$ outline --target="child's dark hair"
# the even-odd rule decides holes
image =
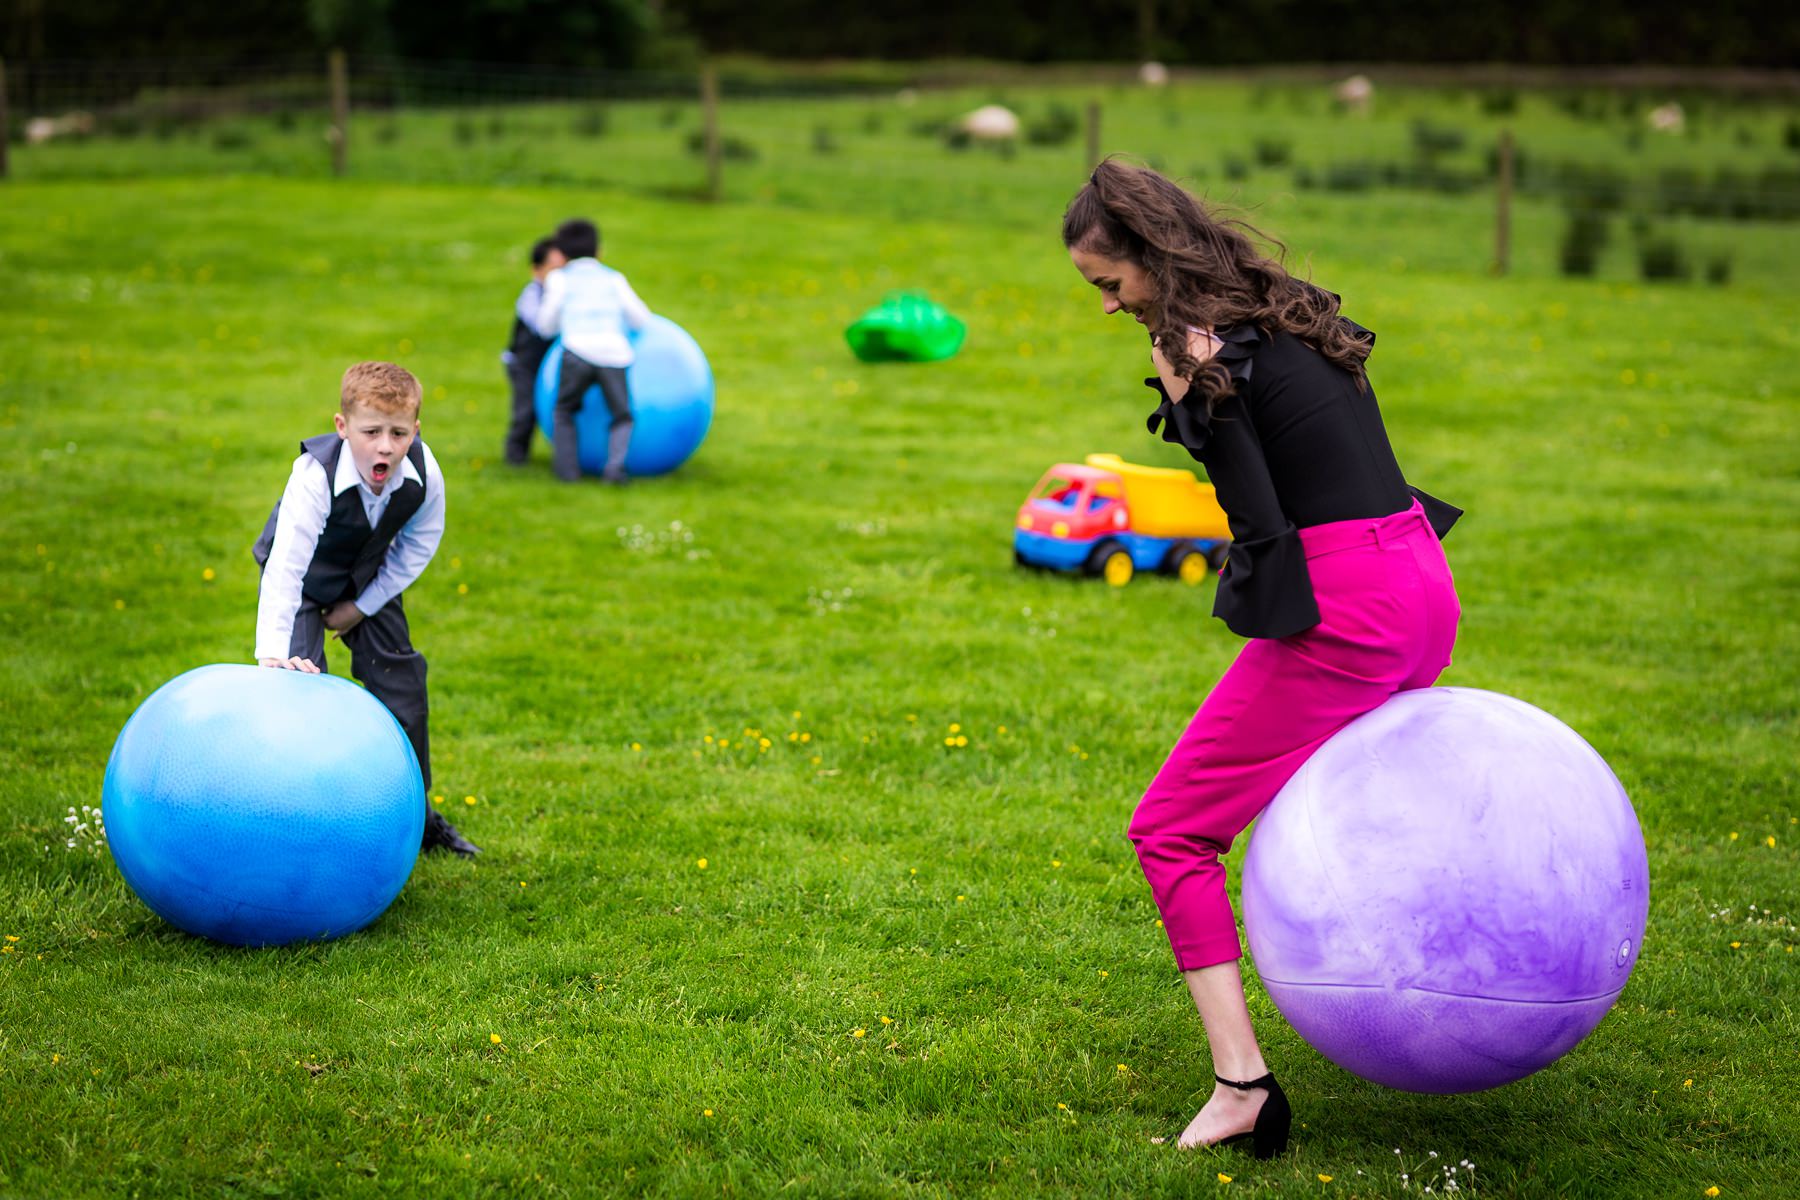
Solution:
[[[585,219],[576,218],[565,221],[559,225],[554,235],[555,244],[569,260],[581,258],[597,256],[600,244],[600,232],[594,223]]]
[[[557,240],[553,237],[544,237],[535,242],[531,249],[531,263],[533,267],[542,266],[551,250],[557,247]]]
[[[1208,411],[1235,386],[1223,365],[1210,359],[1202,363],[1188,350],[1186,333],[1191,327],[1223,331],[1247,323],[1290,334],[1308,343],[1365,388],[1369,341],[1339,317],[1337,297],[1287,273],[1279,260],[1259,253],[1254,241],[1274,242],[1243,222],[1214,215],[1189,193],[1153,170],[1129,166],[1110,158],[1100,164],[1066,210],[1062,233],[1065,246],[1137,263],[1152,280],[1160,307],[1158,328],[1151,330],[1176,372],[1193,381]]]

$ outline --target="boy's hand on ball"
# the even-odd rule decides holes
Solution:
[[[325,625],[337,634],[340,638],[363,620],[363,614],[356,606],[353,601],[345,600],[334,605],[325,612],[323,620]]]
[[[294,670],[306,673],[320,673],[319,668],[309,659],[302,657],[296,656],[288,659],[274,658],[263,658],[258,661],[262,667]]]

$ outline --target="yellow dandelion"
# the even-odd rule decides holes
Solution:
[[[1233,1181],[1233,1177],[1222,1173],[1217,1173],[1217,1181],[1222,1184],[1228,1184]]]
[[[432,796],[432,803],[434,804],[441,805],[444,798],[440,793]]]
[[[1165,922],[1159,918],[1155,921],[1158,928],[1165,928]]]
[[[478,803],[477,798],[473,795],[466,795],[464,798],[465,805],[472,806],[476,805]]]
[[[641,752],[642,748],[641,744],[635,741],[631,743],[631,750],[634,752]]]
[[[703,739],[703,742],[709,745],[714,743],[714,737],[710,734],[706,734]]]
[[[966,902],[966,895],[962,894],[956,895],[956,902],[961,903]]]
[[[1716,1185],[1708,1187],[1703,1194],[1709,1197],[1716,1197],[1720,1195],[1720,1188]]]
[[[1771,835],[1765,838],[1765,843],[1767,847],[1774,848],[1776,844],[1776,839]]]
[[[816,755],[811,757],[810,761],[812,765],[818,765],[822,763],[822,757]]]
[[[696,860],[696,867],[701,870],[707,869],[708,865],[708,860],[703,857]]]
[[[202,575],[204,581],[213,581],[216,577],[216,573],[213,568],[209,567],[203,570]]]
[[[1103,979],[1109,977],[1109,972],[1104,969],[1099,969],[1097,973]]]
[[[0,946],[0,953],[14,953],[16,949],[15,945],[8,944],[4,946]]]
[[[1129,1069],[1127,1065],[1123,1063],[1119,1063],[1116,1067],[1117,1072],[1121,1074],[1129,1074]]]
[[[797,721],[803,716],[801,711],[796,710],[792,712],[792,718]]]
[[[1732,841],[1738,840],[1740,835],[1737,831],[1730,831],[1727,838]]]
[[[19,936],[13,935],[5,935],[5,939],[6,941],[15,943],[21,940]]]
[[[1068,1107],[1066,1103],[1058,1102],[1057,1105],[1058,1110],[1067,1111]]]
[[[1734,941],[1730,943],[1730,947],[1734,949],[1740,948],[1742,943],[1738,941]]]
[[[527,887],[527,883],[524,881],[519,881],[519,885],[521,889],[525,889]]]
[[[1053,859],[1051,862],[1052,867],[1059,870],[1063,865],[1062,861],[1058,859]]]
[[[703,1110],[703,1116],[707,1118],[712,1118],[714,1115],[714,1111],[709,1108]]]
[[[502,1037],[497,1033],[490,1033],[490,1043],[497,1045],[502,1044]]]
[[[863,1038],[866,1034],[866,1028],[858,1027],[852,1031],[852,1036],[855,1038]]]
[[[966,735],[958,735],[955,739],[955,744],[959,747],[965,747],[969,744],[969,740]]]
[[[53,1065],[60,1063],[61,1057],[59,1053],[53,1053],[52,1060]]]
[[[893,1023],[892,1018],[884,1015],[880,1018],[882,1025],[890,1025]]]
[[[800,735],[800,742],[803,744],[810,743],[812,736],[810,732],[803,732]]]
[[[797,743],[799,740],[799,735],[798,731],[790,731],[786,738],[792,743]]]
[[[912,714],[908,713],[905,718],[907,722],[916,722],[917,718],[916,714]]]
[[[125,607],[125,603],[122,597],[114,600],[114,609],[122,611]]]
[[[917,868],[909,868],[909,875],[916,876],[918,872]]]
[[[467,595],[469,591],[469,586],[465,583],[459,583],[457,587],[457,593],[460,595]]]
[[[952,736],[947,736],[942,740],[946,746],[954,747],[956,743],[956,739]]]
[[[720,739],[717,744],[722,749],[730,748],[729,747],[731,743],[728,739]]]
[[[462,559],[458,556],[451,558],[450,565],[452,569],[460,569],[462,565]]]
[[[951,723],[948,728],[948,730],[952,735],[960,732],[962,728],[959,723]]]
[[[1003,734],[1007,733],[1007,727],[1004,725],[1000,725],[996,727],[996,732],[999,734]]]
[[[1321,1183],[1329,1183],[1333,1181],[1333,1176],[1321,1173],[1316,1176]]]
[[[1683,1088],[1691,1088],[1694,1082],[1692,1078],[1688,1078],[1683,1080]]]

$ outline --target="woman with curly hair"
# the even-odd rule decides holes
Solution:
[[[1461,512],[1407,486],[1392,450],[1364,369],[1375,335],[1340,315],[1338,297],[1290,274],[1256,247],[1257,231],[1210,213],[1195,197],[1154,171],[1106,160],[1065,211],[1062,238],[1078,271],[1101,292],[1104,313],[1129,312],[1149,333],[1159,403],[1148,429],[1182,446],[1207,469],[1233,536],[1213,612],[1248,642],[1202,704],[1140,802],[1128,829],[1208,1038],[1216,1084],[1209,1099],[1173,1142],[1183,1148],[1245,1141],[1259,1158],[1286,1148],[1291,1107],[1262,1056],[1250,1019],[1238,962],[1241,952],[1220,857],[1312,753],[1333,734],[1398,691],[1430,686],[1448,664],[1461,610],[1440,541]]]

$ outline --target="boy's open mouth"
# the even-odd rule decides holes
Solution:
[[[371,468],[371,473],[372,477],[375,482],[383,482],[388,476],[390,472],[389,464],[382,462],[377,462]]]

